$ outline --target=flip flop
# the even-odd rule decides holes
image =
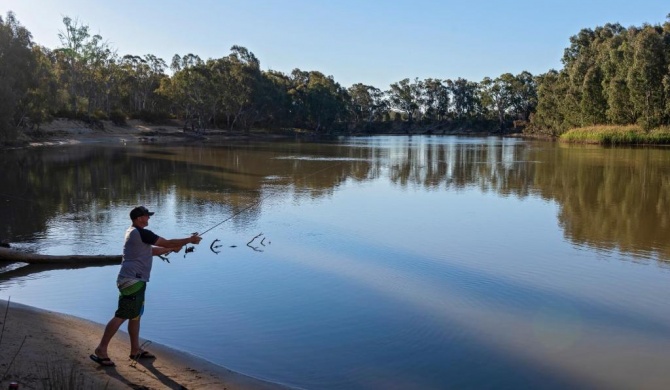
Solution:
[[[90,359],[99,364],[106,367],[111,367],[115,366],[115,363],[109,358],[103,358],[98,356],[94,354],[90,354]]]
[[[129,355],[129,358],[134,360],[147,359],[154,359],[157,357],[156,356],[147,351],[141,351],[140,353],[133,355]]]

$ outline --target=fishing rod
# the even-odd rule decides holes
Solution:
[[[219,222],[207,229],[201,233],[193,233],[193,235],[202,236],[226,222],[232,219],[246,211],[258,205],[265,199],[274,194],[272,193],[268,193],[249,205],[238,211],[233,214],[227,218]],[[303,177],[303,179],[307,178],[322,172],[328,169],[333,168],[344,163],[339,161],[338,163],[326,167],[316,171],[308,175]],[[186,247],[184,257],[188,253],[193,252],[194,247]],[[159,257],[165,261],[170,262],[167,258],[169,254],[175,252],[171,252]],[[214,241],[210,247],[212,251],[216,253],[212,247],[214,245]],[[254,239],[258,237],[257,235]]]

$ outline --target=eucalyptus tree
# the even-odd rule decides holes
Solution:
[[[635,37],[632,43],[634,49],[632,66],[628,75],[628,82],[632,102],[638,116],[638,123],[647,130],[662,124],[664,117],[666,97],[663,88],[663,81],[668,72],[668,62],[666,58],[666,47],[663,40],[662,31],[660,27],[645,26]]]
[[[24,112],[17,112],[17,108],[25,97],[29,89],[34,86],[33,70],[35,66],[35,60],[31,49],[33,45],[31,33],[20,24],[12,12],[8,12],[5,18],[0,17],[0,142],[16,138],[16,125],[23,121]]]
[[[289,76],[290,85],[287,93],[291,101],[290,107],[290,114],[293,126],[302,127],[307,126],[308,108],[308,96],[307,86],[309,82],[309,72],[294,68]]]
[[[422,102],[425,108],[425,115],[428,119],[441,121],[445,119],[448,113],[450,104],[450,95],[447,87],[442,80],[429,78],[423,81],[422,85],[423,89],[422,94],[423,95]]]
[[[62,81],[66,86],[69,96],[69,109],[75,113],[80,112],[82,103],[86,103],[89,115],[95,107],[96,101],[100,98],[101,88],[100,76],[104,67],[108,66],[114,54],[107,43],[102,41],[102,37],[98,34],[93,35],[89,34],[89,26],[67,16],[62,19],[66,29],[59,32],[58,36],[62,46],[57,50],[63,54],[64,64],[67,70]]]
[[[385,94],[378,88],[360,83],[352,85],[348,90],[348,94],[350,99],[350,110],[353,119],[356,124],[364,122],[369,125],[374,120],[380,120],[383,115],[388,109],[388,104],[385,98]]]
[[[596,27],[590,35],[591,39],[588,51],[588,67],[584,69],[581,91],[580,108],[582,117],[581,119],[582,125],[588,125],[603,124],[608,122],[608,110],[609,88],[612,78],[617,78],[617,68],[620,68],[620,63],[613,63],[610,56],[612,49],[612,42],[617,40],[624,30],[619,24],[608,24]]]
[[[217,61],[208,62],[215,84],[219,98],[221,113],[225,116],[228,127],[232,129],[239,125],[246,129],[250,128],[254,123],[260,119],[261,115],[256,104],[262,81],[262,75],[259,61],[253,53],[243,47],[235,45],[231,49],[231,54]]]
[[[30,126],[39,128],[40,124],[48,120],[52,111],[58,106],[58,81],[54,71],[55,61],[55,57],[52,51],[45,47],[37,45],[33,45],[32,50],[35,65],[32,77],[34,82],[29,88],[25,97],[22,101],[20,106],[22,111],[29,119]]]
[[[517,119],[528,121],[531,115],[535,110],[538,103],[538,91],[537,78],[527,71],[524,71],[515,76],[512,85],[513,96],[512,101],[512,108]]]
[[[583,95],[579,105],[583,116],[582,121],[585,124],[610,123],[621,124],[632,123],[630,119],[626,119],[625,111],[631,111],[625,108],[629,101],[626,79],[630,62],[629,46],[626,42],[627,30],[617,23],[613,24],[608,23],[603,26],[596,27],[593,33],[593,41],[591,45],[594,58],[594,64],[586,72],[582,87]]]
[[[199,56],[190,53],[182,57],[178,55],[173,56],[171,67],[174,73],[172,77],[163,79],[157,92],[172,102],[174,114],[185,119],[187,127],[190,124],[192,130],[201,130],[205,128],[207,112],[211,114],[211,108],[215,103],[217,99],[211,80],[211,75],[208,68]]]
[[[134,113],[146,111],[154,111],[158,109],[158,98],[155,92],[159,87],[162,79],[166,77],[165,71],[167,67],[166,61],[151,54],[142,56],[128,55],[123,56],[119,63],[120,68],[123,72],[124,98],[127,110]]]
[[[580,108],[582,116],[581,121],[581,125],[594,125],[606,123],[607,102],[603,87],[604,78],[600,67],[594,66],[587,70],[584,79],[581,93]]]
[[[456,119],[469,119],[476,117],[480,110],[481,104],[479,96],[480,94],[480,87],[478,83],[469,81],[460,77],[456,81],[448,80],[446,81],[448,90],[452,97],[454,112]]]
[[[482,106],[494,113],[499,125],[500,130],[504,129],[508,114],[512,107],[514,97],[514,89],[515,77],[510,73],[506,73],[494,79],[486,78],[480,84],[481,88]]]
[[[570,37],[570,46],[565,49],[562,61],[564,65],[564,69],[569,77],[569,88],[562,105],[563,113],[570,127],[581,126],[584,124],[583,108],[588,106],[590,97],[594,96],[596,92],[592,90],[590,95],[583,97],[583,89],[585,81],[593,82],[597,83],[596,74],[592,67],[597,66],[597,51],[593,48],[596,35],[592,29],[582,29],[578,34]],[[591,69],[590,79],[587,81],[587,75]],[[597,88],[597,86],[591,85],[591,88]],[[587,123],[591,124],[589,120]]]
[[[531,119],[531,125],[537,132],[544,133],[551,135],[559,135],[564,129],[564,119],[561,108],[562,103],[562,99],[568,87],[566,80],[568,76],[562,71],[560,72],[553,69],[537,77],[538,83],[538,102],[536,110]]]
[[[633,57],[632,45],[629,44],[630,35],[629,31],[618,25],[611,25],[614,33],[610,39],[606,42],[606,47],[603,48],[603,53],[601,67],[604,73],[604,78],[603,82],[607,103],[606,115],[608,123],[619,125],[623,125],[630,124],[635,122],[635,110],[632,103],[630,91],[627,80],[629,71],[632,65]]]
[[[271,70],[262,72],[260,85],[255,104],[258,111],[262,114],[259,120],[258,124],[262,126],[273,127],[292,126],[291,107],[292,102],[288,92],[291,88],[291,78],[282,72]]]
[[[346,90],[333,80],[333,76],[327,76],[317,71],[311,71],[307,72],[296,69],[291,73],[291,88],[288,92],[292,99],[292,106],[296,122],[318,132],[328,129],[336,121],[345,119],[348,98]]]
[[[406,114],[410,123],[412,122],[416,111],[421,107],[422,99],[422,92],[423,86],[421,81],[417,78],[412,82],[407,78],[398,82],[390,84],[390,88],[387,92],[391,109]]]

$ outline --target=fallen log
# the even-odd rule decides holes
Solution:
[[[89,264],[95,264],[99,265],[106,264],[120,264],[122,259],[122,255],[69,255],[61,256],[43,255],[18,251],[16,250],[0,247],[0,261],[11,262],[22,262],[32,264],[74,264],[78,265]]]

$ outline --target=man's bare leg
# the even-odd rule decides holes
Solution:
[[[116,333],[120,327],[127,319],[117,317],[113,317],[108,323],[105,328],[100,344],[96,347],[95,352],[96,356],[103,358],[108,358],[108,346],[111,340]]]
[[[140,353],[139,332],[140,334],[140,317],[129,320],[128,327],[128,332],[130,337],[131,347],[130,355],[135,355]]]

